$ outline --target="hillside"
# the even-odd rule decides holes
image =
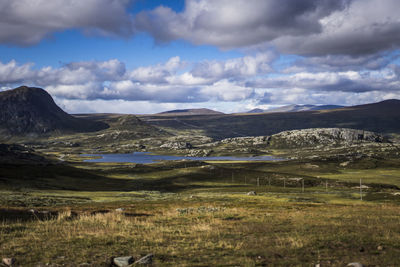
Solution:
[[[335,105],[289,105],[280,107],[276,108],[268,109],[265,110],[257,108],[249,111],[246,113],[269,113],[290,112],[311,111],[322,110],[326,110],[343,108],[345,106]]]
[[[44,89],[22,86],[16,89],[0,92],[0,132],[3,136],[10,135],[12,136],[17,135],[40,134],[55,132],[63,133],[66,132],[89,132],[96,131],[107,128],[108,124],[73,117],[65,112],[59,107],[55,103],[51,96]]]
[[[289,130],[313,128],[348,128],[364,130],[388,134],[393,133],[400,133],[400,100],[387,100],[382,102],[331,110],[311,111],[257,114],[238,114],[199,116],[171,117],[165,117],[156,115],[143,117],[143,119],[154,125],[179,130],[202,130],[205,135],[218,139],[243,136],[255,136],[270,135]]]
[[[210,109],[203,108],[199,109],[184,109],[172,110],[159,113],[158,114],[158,115],[171,116],[179,116],[198,115],[217,115],[224,114],[224,113],[212,110]]]

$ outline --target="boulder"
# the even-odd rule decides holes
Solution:
[[[16,261],[16,259],[14,258],[4,258],[3,257],[2,262],[5,266],[13,266],[13,265]]]
[[[135,262],[133,257],[131,256],[125,256],[123,257],[117,257],[113,258],[113,263],[115,266],[122,267],[128,266],[134,263]]]

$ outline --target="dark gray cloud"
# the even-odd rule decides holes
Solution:
[[[223,49],[238,48],[259,48],[274,46],[283,53],[300,54],[310,56],[320,56],[332,54],[355,55],[372,54],[383,51],[391,51],[400,47],[400,23],[399,19],[400,1],[396,0],[257,0],[250,1],[242,0],[221,0],[217,1],[207,0],[187,0],[184,12],[177,13],[169,8],[162,6],[150,11],[146,11],[137,15],[134,23],[136,30],[150,33],[159,42],[165,42],[178,39],[184,39],[196,44],[209,44],[218,46]]]
[[[323,30],[320,20],[336,11],[344,10],[351,0],[254,0],[250,1],[244,0],[221,0],[217,1],[207,0],[187,0],[183,13],[177,13],[169,8],[161,6],[151,11],[146,11],[137,15],[135,19],[135,28],[139,31],[149,32],[157,41],[164,42],[182,38],[197,44],[211,44],[226,48],[249,46],[276,39],[282,36],[300,36],[319,33]]]
[[[395,60],[400,57],[400,53],[376,53],[378,54],[366,55],[359,55],[355,56],[343,55],[331,55],[316,57],[302,57],[295,61],[290,66],[282,71],[286,73],[307,72],[319,72],[330,71],[328,72],[337,71],[342,72],[352,70],[352,71],[373,70],[379,70],[385,68]]]
[[[131,16],[125,11],[130,0],[84,0],[80,1],[70,0],[2,0],[0,3],[0,43],[24,45],[30,45],[36,43],[55,32],[62,31],[68,29],[80,29],[89,34],[97,34],[111,36],[131,36],[133,33]]]

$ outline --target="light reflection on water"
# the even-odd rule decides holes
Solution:
[[[152,154],[149,152],[132,152],[134,153],[122,154],[85,154],[80,156],[100,157],[102,158],[90,159],[84,161],[87,162],[108,162],[131,163],[137,163],[146,164],[161,161],[182,160],[207,161],[270,161],[283,160],[283,159],[270,156],[244,157],[218,156],[220,157],[196,157],[180,156],[160,155]]]

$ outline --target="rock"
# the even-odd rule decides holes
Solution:
[[[144,150],[142,149],[146,149],[146,146],[141,144],[139,145],[139,149]]]
[[[252,196],[256,195],[258,194],[254,191],[251,191],[247,193],[247,195]]]
[[[358,262],[352,262],[354,263],[350,263],[346,266],[353,267],[363,267],[364,265]]]
[[[340,163],[341,168],[342,167],[345,167],[349,165],[350,163],[350,161],[348,161]]]
[[[190,149],[192,150],[188,150],[187,155],[189,157],[206,157],[210,155],[213,151],[214,150],[206,149]]]
[[[134,263],[134,258],[131,256],[127,256],[123,257],[119,257],[113,258],[113,264],[119,267],[129,266],[130,265]]]
[[[118,208],[114,210],[117,212],[122,212],[126,209],[122,208]]]
[[[38,213],[38,211],[33,209],[29,209],[28,212],[34,214]]]
[[[379,245],[377,248],[378,251],[381,251],[385,248],[381,245]]]
[[[136,260],[135,264],[152,264],[154,255],[153,254],[149,254],[141,258],[137,261]]]
[[[318,145],[326,146],[345,145],[357,144],[365,142],[376,143],[381,143],[385,141],[382,135],[372,132],[360,130],[341,128],[310,128],[312,129],[307,129],[286,131],[272,135],[269,143],[270,147],[285,148],[314,147]]]
[[[159,147],[161,148],[165,148],[177,150],[182,149],[192,149],[193,147],[193,145],[188,142],[182,142],[176,141],[178,142],[169,142],[165,143]]]
[[[3,258],[2,261],[3,264],[7,266],[12,266],[16,261],[16,259],[14,258]]]

